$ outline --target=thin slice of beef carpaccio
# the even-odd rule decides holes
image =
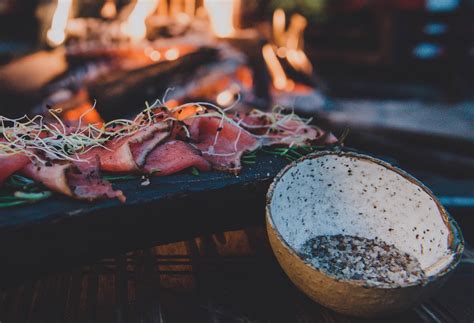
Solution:
[[[100,160],[100,169],[105,171],[116,172],[138,172],[145,162],[146,157],[155,147],[169,136],[171,129],[171,122],[158,122],[141,129],[132,135],[113,139],[104,146],[107,148],[98,147],[82,155],[81,158],[94,158],[98,156]]]
[[[80,199],[93,200],[103,198],[116,198],[125,203],[125,197],[122,191],[113,189],[111,184],[107,181],[101,178],[99,166],[99,158],[94,161],[80,162],[75,162],[73,166],[66,174],[69,186],[73,192],[74,196]]]
[[[337,139],[332,133],[324,131],[314,126],[309,125],[299,119],[285,118],[285,115],[273,115],[255,110],[241,117],[237,116],[235,119],[249,132],[258,136],[263,146],[278,145],[327,145],[336,143]],[[271,119],[276,117],[276,121]]]
[[[142,170],[146,173],[161,176],[170,175],[191,167],[195,167],[201,171],[209,171],[211,167],[210,163],[205,159],[203,157],[200,151],[189,144],[178,140],[172,140],[157,147],[147,156],[145,165]]]
[[[30,162],[28,157],[22,153],[18,153],[16,154],[10,154],[0,155],[0,186],[2,186],[5,180],[10,176],[21,169]]]
[[[196,147],[202,151],[203,157],[211,163],[214,169],[225,171],[237,174],[241,169],[241,163],[240,159],[245,151],[252,151],[260,147],[260,142],[252,136],[249,132],[226,120],[222,121],[219,117],[200,117],[188,121],[191,137]]]
[[[125,197],[121,191],[114,191],[111,184],[100,177],[99,168],[99,160],[96,158],[91,158],[87,161],[81,162],[56,162],[54,163],[48,162],[44,165],[31,162],[24,167],[21,171],[25,176],[29,177],[42,184],[53,191],[79,199],[88,200],[93,200],[105,198],[117,198],[124,203]]]

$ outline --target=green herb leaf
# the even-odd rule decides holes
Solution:
[[[18,191],[14,193],[14,197],[15,197],[19,199],[35,201],[41,200],[50,197],[52,194],[53,193],[49,191],[37,192],[28,192]]]
[[[0,208],[8,207],[13,206],[19,205],[27,203],[29,203],[25,200],[16,200],[18,201],[4,202],[0,202]]]
[[[126,180],[138,179],[139,177],[135,175],[116,175],[109,174],[105,175],[102,175],[102,178],[110,182],[114,182]]]
[[[30,179],[22,176],[20,175],[15,174],[11,176],[10,176],[5,185],[9,187],[16,188],[22,188],[35,186],[38,184],[37,183]]]
[[[191,174],[195,176],[199,176],[200,174],[199,170],[195,167],[192,167],[191,170]]]

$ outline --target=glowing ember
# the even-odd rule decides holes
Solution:
[[[167,16],[168,14],[168,1],[164,0],[162,1],[160,1],[159,4],[157,11],[158,15],[161,16]]]
[[[285,13],[282,9],[278,9],[274,11],[273,20],[273,35],[275,43],[279,46],[284,46],[285,42],[286,18]]]
[[[145,22],[146,18],[150,16],[156,9],[158,5],[158,0],[136,0],[135,6],[125,22],[121,26],[121,31],[132,39],[136,41],[144,39],[146,35],[146,26]]]
[[[106,0],[104,4],[101,9],[100,13],[103,18],[110,19],[115,18],[117,14],[117,9],[114,0]]]
[[[298,14],[294,14],[291,18],[289,27],[287,33],[287,40],[286,47],[289,49],[296,49],[303,48],[303,44],[302,40],[304,31],[307,25],[307,19],[302,16]]]
[[[251,89],[253,86],[253,76],[252,71],[248,66],[242,65],[237,68],[236,73],[237,80],[243,85],[245,89]],[[238,88],[237,92],[241,92],[243,90]]]
[[[229,90],[222,91],[224,92],[219,93],[216,99],[216,102],[221,106],[228,106],[232,104],[234,100],[234,94]]]
[[[62,117],[67,122],[71,125],[78,125],[79,120],[81,121],[81,125],[93,124],[100,125],[104,122],[103,121],[98,112],[93,107],[93,105],[88,102],[80,105],[72,109],[67,110],[63,112]]]
[[[308,75],[312,75],[313,67],[310,61],[304,52],[304,44],[303,37],[304,31],[307,25],[307,19],[298,14],[292,15],[289,27],[287,31],[285,26],[286,22],[285,12],[281,9],[278,9],[274,12],[273,19],[273,36],[275,44],[277,45],[276,54],[280,59],[286,59],[291,66],[296,70]]]
[[[171,109],[176,107],[179,106],[179,101],[175,100],[176,99],[172,99],[167,101],[163,104],[167,107]]]
[[[280,47],[278,48],[276,53],[278,57],[283,59],[286,58],[287,54],[287,50],[286,47]]]
[[[57,46],[63,43],[66,37],[65,32],[72,4],[72,0],[58,0],[56,9],[53,16],[51,27],[47,32],[47,41],[50,46]]]
[[[145,55],[149,57],[153,62],[156,62],[160,60],[161,58],[161,53],[157,50],[150,46],[147,46],[144,50]]]
[[[190,17],[194,17],[196,8],[196,4],[195,0],[185,0],[184,9],[185,13]]]
[[[181,12],[176,15],[176,19],[175,17],[177,23],[183,25],[188,25],[191,21],[190,16],[183,12]]]
[[[294,68],[297,70],[302,72],[308,75],[311,75],[313,71],[313,68],[311,63],[305,53],[301,50],[300,49],[296,50],[290,49],[292,50],[288,50],[287,57],[287,59],[290,64]]]
[[[262,47],[262,53],[268,69],[273,81],[273,86],[279,90],[283,90],[287,87],[288,83],[288,79],[271,45],[267,44]]]
[[[204,5],[208,13],[208,14],[214,34],[218,37],[224,38],[232,36],[235,32],[234,23],[234,16],[237,9],[238,4],[238,0],[204,0]]]
[[[170,4],[169,8],[170,14],[171,16],[175,16],[179,13],[181,12],[182,6],[181,0],[170,0]]]
[[[156,62],[160,60],[161,59],[161,55],[159,51],[153,50],[150,54],[149,56],[152,61]]]
[[[171,48],[167,50],[164,55],[167,60],[172,61],[178,59],[180,55],[180,52],[178,48]]]

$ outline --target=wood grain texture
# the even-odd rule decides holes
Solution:
[[[279,266],[270,249],[263,225],[241,230],[202,235],[190,240],[142,249],[103,259],[94,263],[73,267],[0,289],[0,320],[7,323],[40,322],[88,322],[93,323],[124,322],[315,322],[369,322],[362,319],[352,318],[338,314],[312,301],[296,289]],[[473,277],[474,273],[472,249],[467,249],[461,265],[440,292],[420,306],[398,315],[370,322],[471,322],[474,318],[472,299],[474,295]]]

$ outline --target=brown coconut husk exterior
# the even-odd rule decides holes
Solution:
[[[347,315],[363,317],[375,317],[386,316],[406,310],[432,296],[436,291],[447,279],[452,270],[459,264],[464,246],[464,241],[459,227],[429,189],[412,176],[397,168],[381,160],[369,156],[354,153],[325,151],[306,156],[285,167],[275,178],[267,194],[266,219],[267,232],[272,249],[278,261],[289,278],[298,288],[313,300],[333,310]],[[420,187],[435,201],[442,216],[450,231],[449,243],[454,254],[452,261],[443,271],[421,283],[391,288],[365,285],[359,281],[351,280],[341,280],[327,274],[315,268],[300,258],[297,254],[286,242],[275,227],[273,221],[270,208],[270,204],[275,185],[286,172],[302,160],[316,158],[330,154],[365,159],[378,164],[396,172]]]

